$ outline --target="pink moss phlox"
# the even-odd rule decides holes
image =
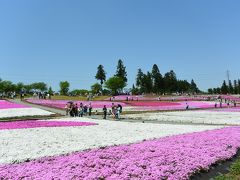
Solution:
[[[5,109],[20,108],[30,108],[30,107],[25,105],[14,103],[4,100],[0,100],[0,109]]]
[[[96,125],[96,123],[84,122],[65,121],[46,121],[38,120],[40,121],[32,120],[27,120],[25,121],[4,122],[0,122],[0,130],[13,129],[21,129],[32,128],[49,127],[67,127],[72,126],[70,127],[79,126],[85,126]]]
[[[139,179],[154,180],[158,179],[179,180],[188,179],[194,173],[202,169],[208,169],[210,165],[220,160],[224,160],[232,157],[240,146],[240,127],[229,127],[222,129],[174,136],[151,140],[129,145],[123,145],[86,151],[63,156],[44,158],[18,164],[2,165],[0,167],[0,178],[5,179],[20,179],[24,178],[35,179],[84,179],[88,180],[99,179]]]

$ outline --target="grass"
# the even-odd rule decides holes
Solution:
[[[214,178],[216,180],[240,180],[240,159],[237,160],[237,161],[232,164],[230,168],[230,172],[229,173],[224,175],[220,175]]]
[[[81,101],[86,101],[87,99],[87,97],[85,96],[66,96],[58,95],[56,96],[52,96],[51,99],[56,100],[66,100]],[[93,99],[94,100],[103,100],[109,98],[109,96],[98,96]]]

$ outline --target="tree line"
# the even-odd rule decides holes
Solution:
[[[193,79],[192,79],[190,83],[186,80],[181,80],[177,79],[176,73],[172,70],[162,75],[157,65],[154,64],[151,71],[147,71],[145,74],[141,69],[138,69],[136,77],[136,82],[132,86],[130,90],[131,94],[144,94],[152,93],[156,94],[171,93],[199,93],[200,91],[197,86]],[[70,83],[67,81],[61,81],[59,84],[60,91],[58,92],[62,95],[73,95],[73,96],[89,94],[89,93],[96,94],[101,94],[108,95],[110,94],[115,95],[123,93],[123,89],[127,86],[127,74],[126,67],[120,58],[117,63],[116,71],[114,75],[107,79],[106,76],[106,72],[103,65],[99,65],[96,72],[95,79],[100,81],[97,83],[93,84],[90,91],[85,89],[76,89],[69,91],[70,87]],[[15,84],[10,81],[4,81],[0,79],[0,93],[7,93],[12,92],[21,93],[46,92],[52,95],[53,91],[51,87],[48,88],[47,84],[43,82],[36,82],[31,84],[27,84],[19,83]]]
[[[186,80],[178,80],[175,72],[172,70],[164,74],[164,77],[160,72],[158,65],[154,64],[151,71],[145,73],[139,68],[136,76],[136,83],[132,86],[131,90],[132,94],[153,93],[157,94],[170,93],[199,93],[200,91],[197,86],[193,79],[192,79],[190,83]],[[103,90],[103,83],[104,87],[111,91],[114,95],[122,92],[123,88],[127,85],[127,75],[126,68],[124,65],[121,59],[118,62],[117,69],[115,75],[106,80],[106,73],[102,64],[98,66],[97,71],[95,78],[101,82],[97,83],[92,86],[92,91],[99,92]]]
[[[224,80],[221,87],[213,88],[209,88],[208,91],[209,94],[240,94],[240,79],[236,80],[235,81],[234,79],[233,84],[231,80],[228,81],[228,83]]]

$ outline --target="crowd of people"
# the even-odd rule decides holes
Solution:
[[[72,102],[69,102],[65,105],[66,115],[68,115],[72,117],[76,117],[91,116],[93,111],[93,108],[90,102],[87,106],[87,104],[80,103],[78,107],[78,103],[75,103],[71,101]],[[114,105],[116,104],[112,103],[111,109],[108,110],[107,106],[105,104],[102,110],[103,112],[103,119],[106,119],[108,115],[114,119],[120,119],[120,116],[122,112],[122,105],[120,104]],[[96,110],[95,114],[98,115],[98,111]]]
[[[66,113],[66,115],[70,115],[72,117],[82,117],[88,114],[90,117],[92,114],[92,106],[90,102],[89,105],[83,105],[83,103],[80,103],[79,107],[78,104],[73,102],[68,102],[65,107]]]

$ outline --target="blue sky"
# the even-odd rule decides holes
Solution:
[[[236,0],[227,1],[217,0],[203,0],[199,1],[187,0],[104,0],[88,0],[84,1],[76,0],[1,0],[0,8],[0,77],[15,82],[29,83],[39,81],[44,81],[58,91],[58,85],[61,80],[69,80],[72,89],[79,88],[88,88],[97,81],[94,78],[98,64],[103,64],[107,73],[107,77],[111,77],[115,72],[118,59],[122,59],[127,68],[129,88],[134,83],[138,67],[145,71],[151,70],[153,64],[157,64],[162,74],[166,73],[172,69],[176,72],[178,79],[195,80],[201,90],[205,90],[210,87],[220,86],[226,77],[226,70],[230,71],[231,80],[240,78],[239,68],[240,64],[240,20],[240,2]]]

